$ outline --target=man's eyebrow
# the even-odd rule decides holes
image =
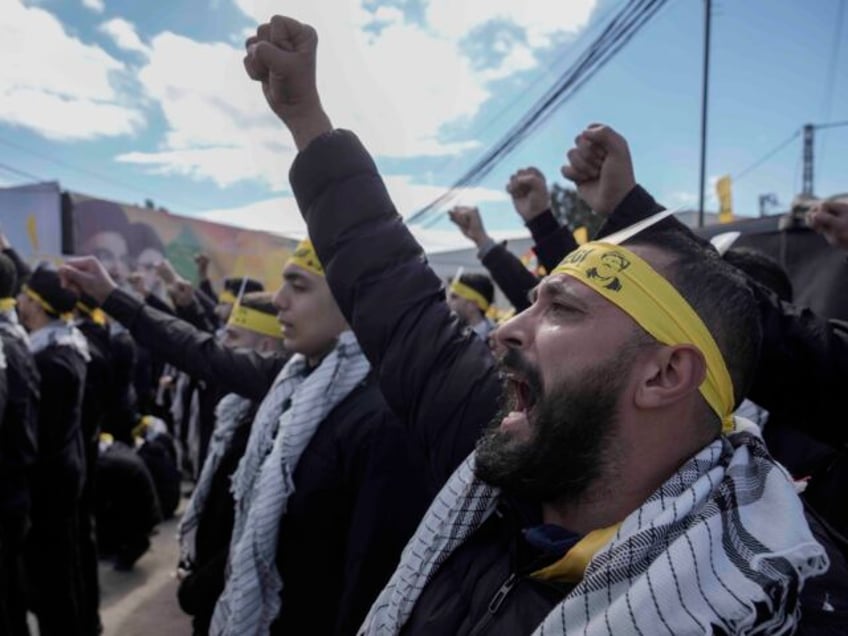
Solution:
[[[556,300],[567,302],[583,309],[587,308],[586,302],[576,294],[565,281],[557,279],[543,281],[529,292],[531,296],[531,301],[535,301],[541,293]]]

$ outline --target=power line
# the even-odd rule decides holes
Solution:
[[[843,121],[835,122],[823,124],[814,124],[812,128],[819,129],[826,129],[838,127],[848,126],[848,120]]]
[[[135,192],[142,195],[146,198],[150,197],[150,192],[88,169],[80,167],[56,158],[48,154],[28,148],[4,138],[0,137],[0,144],[10,147],[73,171],[83,174],[111,185],[120,187],[126,190]],[[201,210],[195,206],[185,205],[177,201],[170,201],[173,203],[177,203],[179,207],[198,210]]]
[[[519,91],[517,95],[494,115],[479,126],[474,126],[464,134],[473,138],[478,138],[486,132],[508,112],[509,112],[544,80],[554,75],[554,69],[550,66],[544,65],[540,73]],[[594,33],[603,22],[612,12],[623,4],[625,0],[611,7],[578,37],[575,41],[568,44],[570,49],[587,39],[590,34]],[[450,171],[459,159],[459,155],[455,155],[450,161],[439,169],[439,175]]]
[[[734,181],[738,181],[752,171],[764,163],[794,140],[800,135],[801,129],[799,128],[789,137],[781,142],[775,147],[767,152],[767,153],[747,167],[735,174],[732,178]]]
[[[524,116],[479,159],[441,196],[409,217],[408,223],[421,222],[440,205],[454,197],[457,190],[478,182],[554,113],[556,109],[574,94],[612,58],[668,0],[629,0],[626,6],[615,15],[602,32],[578,58],[545,93]]]
[[[844,17],[845,0],[837,0],[838,4],[837,15],[833,37],[833,41],[828,66],[828,71],[825,86],[825,96],[823,104],[822,113],[823,119],[829,119],[831,115],[834,90],[836,82],[836,73],[838,65],[841,40],[841,36],[844,24],[843,15]],[[826,147],[826,138],[822,138],[819,145],[819,157],[824,158]]]
[[[48,180],[18,169],[3,163],[0,163],[0,169],[6,170],[6,171],[31,180],[35,182],[44,182]]]

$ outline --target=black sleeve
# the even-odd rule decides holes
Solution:
[[[210,327],[213,332],[218,326],[220,321],[219,320],[215,313],[216,301],[201,289],[195,289],[195,298],[199,305],[205,317],[205,321]]]
[[[552,271],[566,255],[578,247],[571,231],[566,227],[560,225],[550,209],[530,220],[527,224],[534,241],[534,250],[540,264],[544,267],[546,272]]]
[[[436,483],[443,483],[472,450],[483,426],[495,415],[501,388],[492,355],[483,341],[461,325],[450,312],[439,277],[428,266],[425,255],[397,213],[372,160],[355,135],[340,129],[316,139],[298,155],[291,169],[290,180],[334,296],[379,376],[380,388],[391,408],[408,426],[414,442],[426,455]]]
[[[848,427],[845,422],[845,405],[843,393],[848,385],[848,322],[820,318],[807,308],[799,308],[780,301],[772,292],[758,285],[752,285],[760,309],[764,337],[760,359],[749,397],[771,413],[780,414],[782,420],[795,425],[817,439],[840,447],[848,442]]]
[[[31,273],[31,269],[27,264],[20,256],[15,249],[10,247],[3,250],[3,253],[12,260],[15,266],[17,277],[16,289],[14,291],[14,295],[17,295],[20,291],[21,287],[28,281]]]
[[[198,294],[195,294],[191,303],[185,306],[179,305],[176,306],[176,314],[180,319],[205,332],[214,333],[216,329],[213,323],[211,323],[205,311],[197,299]]]
[[[213,334],[201,331],[185,322],[146,306],[121,290],[115,290],[102,306],[105,311],[128,328],[137,342],[166,361],[196,378],[202,379],[254,400],[261,400],[267,392],[284,363],[284,359],[278,356],[263,356],[256,352],[228,349],[217,342]]]
[[[498,243],[491,248],[482,259],[482,264],[486,267],[495,283],[499,287],[518,313],[529,306],[528,293],[540,282],[524,265],[519,258],[509,251],[504,243]]]
[[[217,294],[212,286],[211,281],[207,278],[200,280],[197,290],[207,298],[213,305],[217,303]]]

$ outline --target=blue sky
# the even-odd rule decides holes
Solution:
[[[268,113],[257,86],[245,78],[241,65],[243,39],[260,20],[283,10],[319,29],[319,83],[333,123],[355,130],[372,150],[402,213],[411,213],[440,193],[527,110],[535,100],[578,55],[623,0],[522,0],[175,0],[154,3],[125,0],[0,0],[0,46],[4,63],[0,75],[0,185],[15,185],[29,180],[7,168],[59,182],[63,188],[132,203],[149,198],[173,212],[295,235],[304,231],[286,183],[293,150],[287,131]],[[515,168],[535,164],[554,182],[571,139],[590,121],[612,124],[629,139],[639,180],[670,207],[696,204],[698,187],[703,19],[702,0],[672,0],[589,84],[461,201],[480,204],[489,229],[513,235],[522,229],[504,196],[503,185]],[[844,0],[719,0],[713,22],[707,176],[738,175],[805,124],[848,120],[848,13]],[[801,137],[734,183],[734,210],[741,215],[757,214],[759,194],[775,192],[784,210],[801,186]],[[820,131],[816,146],[816,193],[824,196],[848,190],[845,155],[848,127]],[[420,235],[431,245],[464,244],[445,220]]]

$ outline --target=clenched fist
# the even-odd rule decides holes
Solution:
[[[332,129],[329,119],[323,110],[316,85],[316,56],[318,37],[313,28],[292,18],[274,15],[269,22],[259,26],[255,35],[246,40],[245,68],[250,78],[261,83],[264,95],[272,111],[284,122],[291,132],[299,149],[304,149],[312,139],[323,133]]]
[[[544,175],[537,167],[521,168],[511,176],[506,188],[512,199],[514,207],[526,223],[546,210],[550,208],[550,196]]]

